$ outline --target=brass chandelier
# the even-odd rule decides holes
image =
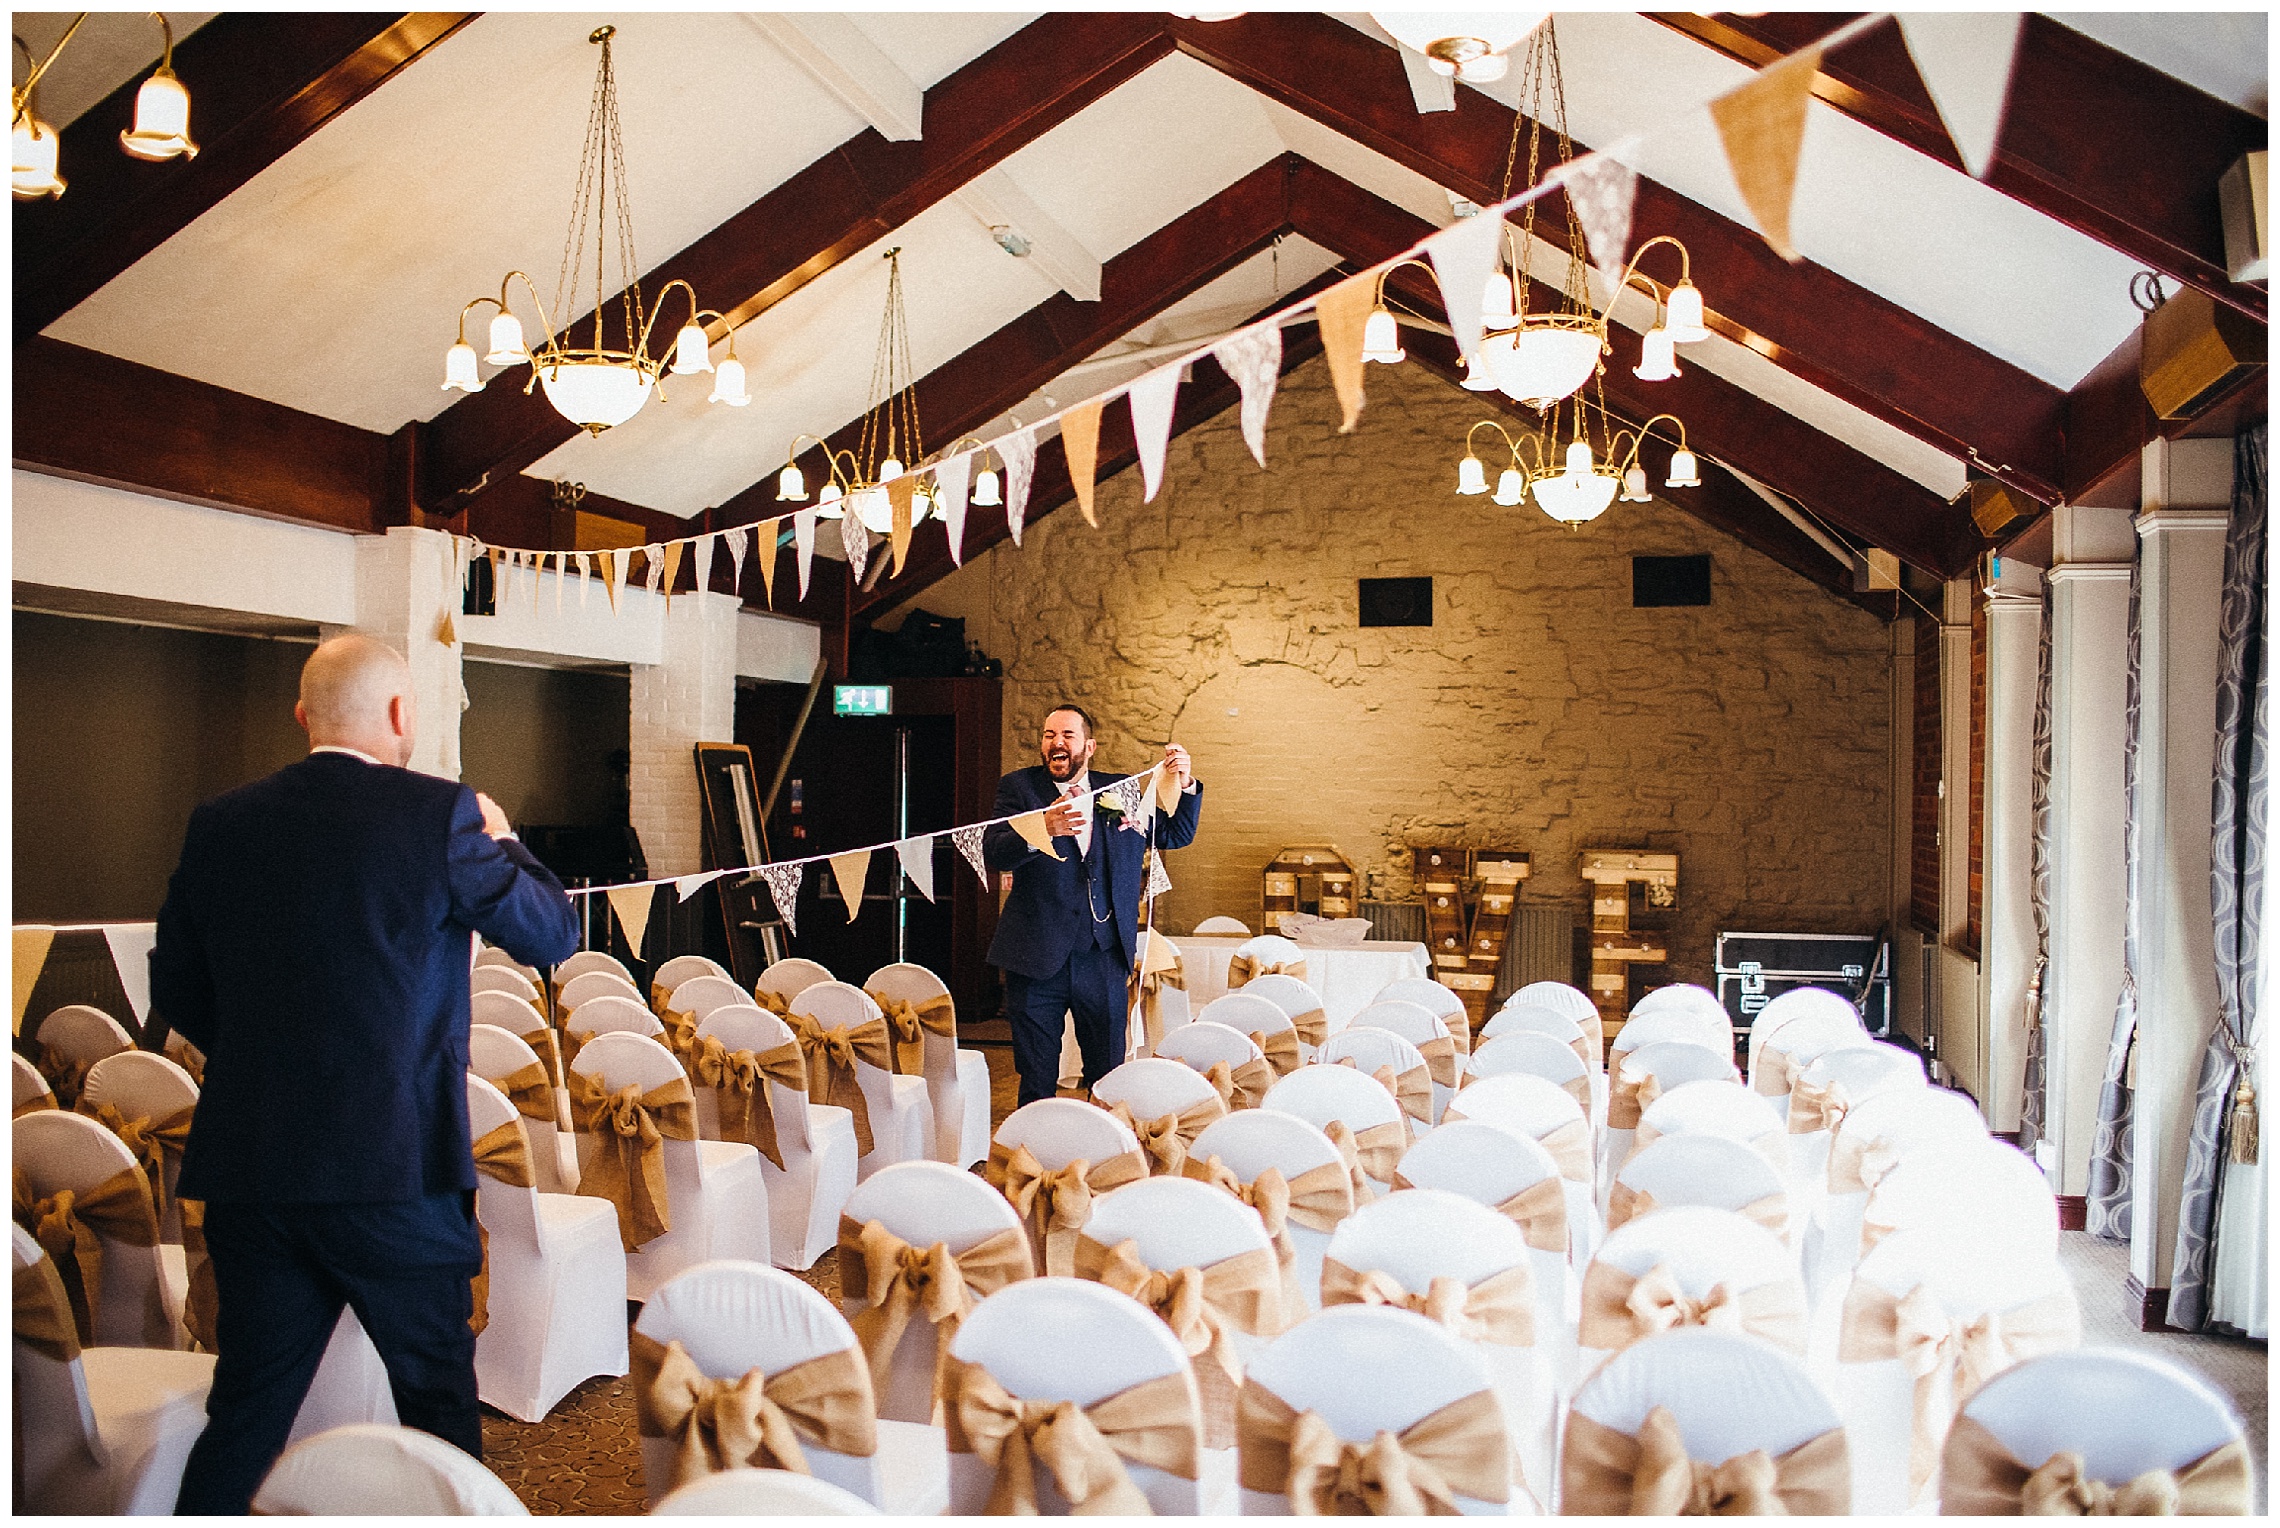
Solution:
[[[35,92],[37,85],[78,32],[90,13],[79,13],[44,59],[35,60],[21,35],[13,37],[14,47],[24,55],[28,73],[23,84],[12,88],[12,195],[17,201],[62,197],[68,184],[60,174],[60,138],[54,127],[37,116]],[[171,25],[164,13],[149,13],[162,28],[162,54],[159,64],[138,90],[133,125],[120,134],[120,146],[130,157],[159,162],[177,158],[195,159],[200,147],[189,137],[190,94],[171,67],[173,42]]]
[[[612,57],[613,26],[603,25],[588,37],[601,52],[553,310],[566,315],[583,290],[590,251],[593,306],[590,334],[583,345],[569,327],[558,331],[530,276],[517,268],[502,278],[499,296],[472,298],[460,312],[457,338],[446,355],[444,389],[473,394],[486,386],[466,334],[467,315],[483,307],[494,308],[484,361],[496,368],[527,363],[532,370],[523,392],[543,384],[547,399],[564,417],[594,436],[629,421],[654,394],[662,397],[662,375],[715,374],[710,402],[736,407],[749,404],[743,364],[735,356],[733,326],[728,328],[729,352],[716,369],[709,355],[707,319],[727,323],[719,310],[703,309],[687,281],[669,280],[650,304],[639,283]],[[678,287],[691,308],[668,353],[650,354],[651,333],[669,296]],[[518,279],[528,294],[546,339],[535,349],[527,347],[522,321],[508,306],[512,287]],[[619,295],[614,331],[607,289],[613,242]]]
[[[1560,404],[1553,407],[1549,432],[1524,432],[1517,440],[1495,420],[1480,420],[1467,432],[1465,456],[1458,462],[1457,494],[1465,496],[1489,495],[1496,504],[1514,507],[1532,498],[1542,512],[1574,529],[1601,516],[1619,496],[1623,502],[1651,502],[1647,470],[1641,459],[1642,448],[1662,424],[1676,433],[1676,442],[1663,487],[1672,488],[1700,486],[1698,460],[1687,444],[1684,423],[1671,414],[1658,414],[1637,428],[1615,428],[1604,410],[1578,397],[1563,405],[1573,415],[1570,440],[1553,465]],[[1491,492],[1485,463],[1473,451],[1473,440],[1484,427],[1495,432],[1507,448],[1508,460]],[[1598,450],[1586,418],[1586,408],[1599,415]]]

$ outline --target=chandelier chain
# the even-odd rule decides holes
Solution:
[[[556,311],[568,314],[585,279],[583,238],[590,218],[595,246],[592,348],[598,353],[611,349],[606,342],[608,239],[614,222],[619,248],[619,276],[626,352],[637,349],[644,317],[625,168],[626,161],[616,95],[610,28],[604,27],[593,38],[603,50],[590,109],[556,291]]]
[[[879,463],[891,456],[913,467],[925,458],[919,424],[906,304],[897,247],[886,252],[889,272],[885,311],[875,353],[870,389],[874,404],[862,421],[857,457],[859,469],[867,481],[878,482]]]

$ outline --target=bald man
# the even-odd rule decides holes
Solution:
[[[408,667],[392,648],[352,634],[323,642],[304,666],[295,714],[312,744],[307,759],[195,809],[158,923],[151,991],[158,1014],[206,1054],[203,1092],[184,1153],[179,1192],[205,1204],[205,1234],[218,1290],[218,1359],[207,1404],[209,1419],[182,1478],[178,1512],[243,1513],[284,1443],[344,1306],[353,1309],[385,1362],[399,1418],[481,1457],[469,1281],[480,1265],[465,1081],[469,1047],[471,930],[534,966],[554,965],[578,948],[578,921],[557,880],[518,843],[497,804],[460,784],[409,770],[418,720]]]

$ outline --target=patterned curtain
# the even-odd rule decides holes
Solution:
[[[2190,1331],[2206,1325],[2220,1189],[2228,1155],[2246,1165],[2257,1162],[2255,1074],[2255,1005],[2263,874],[2267,754],[2262,688],[2264,681],[2265,520],[2266,424],[2261,421],[2236,436],[2235,471],[2221,601],[2212,841],[2212,904],[2215,922],[2214,954],[2221,1009],[2198,1079],[2171,1285],[2170,1322]]]
[[[2053,586],[2047,576],[2042,585],[2037,687],[2033,721],[2030,898],[2036,932],[2036,961],[2027,996],[2027,1033],[2019,1148],[2031,1155],[2046,1133],[2048,1100],[2047,1077],[2048,1045],[2043,1017],[2052,1007],[2052,968],[2050,962],[2050,869],[2054,823],[2050,795],[2052,756],[2052,662]]]
[[[2142,542],[2133,548],[2127,624],[2125,695],[2124,949],[2122,979],[2098,1101],[2098,1116],[2089,1165],[2086,1230],[2103,1240],[2128,1241],[2131,1229],[2133,1056],[2138,1014],[2134,972],[2139,958],[2137,945],[2140,825],[2138,729],[2140,706],[2140,637]]]

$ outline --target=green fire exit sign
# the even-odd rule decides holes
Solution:
[[[883,716],[892,714],[892,687],[885,685],[834,685],[834,715],[847,716]]]

